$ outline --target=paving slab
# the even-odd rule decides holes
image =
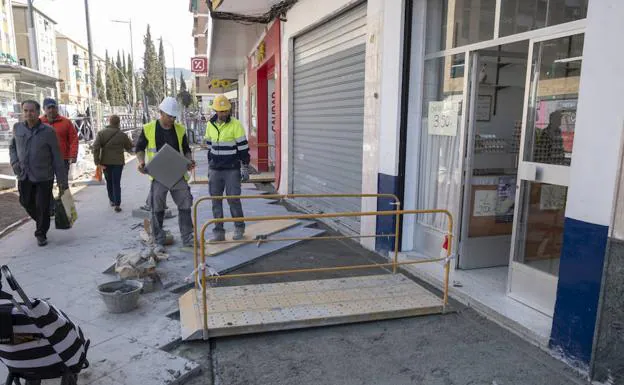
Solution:
[[[252,285],[233,287],[208,287],[207,292],[208,337],[217,337],[296,329],[434,314],[443,313],[443,301],[413,281],[400,274],[383,274],[383,275]],[[200,291],[193,289],[180,298],[180,316],[182,327],[182,338],[186,340],[201,339],[203,335],[203,311],[201,306]]]

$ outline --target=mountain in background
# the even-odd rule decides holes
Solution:
[[[175,72],[177,80],[180,76],[180,71],[183,75],[183,78],[187,81],[191,79],[192,79],[193,75],[191,71],[189,69],[181,68],[176,68]],[[174,69],[172,68],[167,68],[167,77],[168,79],[174,76]]]

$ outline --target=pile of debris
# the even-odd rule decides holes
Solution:
[[[157,252],[154,248],[149,248],[151,249],[135,251],[130,253],[121,253],[117,256],[114,268],[114,271],[119,275],[120,279],[140,279],[148,277],[154,277],[156,274],[156,265],[160,262],[168,259],[168,254]]]

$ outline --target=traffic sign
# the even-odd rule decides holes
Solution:
[[[207,71],[207,58],[205,57],[193,57],[191,60],[191,68],[192,72],[197,73],[206,73]]]

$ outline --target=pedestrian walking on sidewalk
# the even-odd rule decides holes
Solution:
[[[223,95],[217,95],[213,101],[212,108],[216,113],[207,124],[205,138],[208,147],[209,179],[209,191],[211,196],[223,196],[224,191],[228,196],[237,196],[241,194],[241,182],[249,181],[249,163],[250,159],[248,143],[243,126],[238,120],[231,116],[231,102]],[[242,206],[240,199],[227,199],[232,218],[240,218],[244,217]],[[211,241],[218,242],[225,240],[225,232],[223,223],[216,223]],[[223,200],[215,198],[212,202],[213,218],[223,218]],[[245,222],[235,222],[235,231],[233,239],[239,240],[244,238]]]
[[[101,167],[105,176],[110,206],[113,207],[115,212],[121,212],[121,181],[122,173],[125,163],[124,151],[131,153],[133,145],[128,136],[120,130],[120,117],[116,115],[112,115],[109,119],[109,125],[97,134],[96,138],[93,144],[93,153],[95,165]]]
[[[68,119],[58,113],[58,108],[57,101],[52,98],[45,98],[43,103],[44,115],[40,117],[42,122],[54,128],[58,141],[60,149],[68,175],[71,164],[76,163],[77,159],[79,144],[78,132],[73,123]],[[53,198],[50,204],[50,215],[54,215],[55,206]]]
[[[50,225],[50,204],[53,200],[53,187],[55,175],[61,193],[68,188],[67,170],[55,131],[52,127],[45,124],[39,119],[40,111],[39,102],[28,100],[22,103],[23,122],[16,123],[13,129],[13,136],[10,146],[10,162],[18,181],[20,202],[32,219],[36,221],[36,227],[35,236],[39,245],[44,247],[47,243],[47,235]]]
[[[146,174],[145,167],[160,149],[166,144],[178,151],[191,161],[188,170],[192,170],[195,164],[192,160],[192,154],[186,134],[186,128],[182,125],[175,122],[178,109],[177,101],[171,97],[166,97],[159,106],[160,112],[160,118],[145,125],[137,142],[136,148],[139,172]],[[151,228],[155,243],[164,247],[166,236],[163,226],[167,193],[170,193],[178,209],[179,227],[184,247],[192,247],[194,243],[193,226],[191,211],[193,199],[188,182],[188,174],[170,189],[156,180],[152,180],[150,189],[151,203]]]
[[[40,120],[45,124],[53,127],[57,137],[61,153],[65,162],[65,165],[68,171],[71,163],[76,163],[78,154],[79,140],[77,130],[72,122],[67,118],[58,113],[58,106],[56,100],[52,98],[46,98],[43,103],[44,113]]]

